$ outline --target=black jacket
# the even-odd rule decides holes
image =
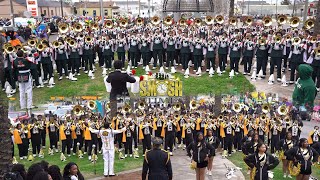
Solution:
[[[142,180],[146,180],[146,177],[148,173],[148,180],[172,180],[172,169],[171,164],[170,157],[169,153],[163,150],[159,149],[155,149],[148,151],[145,153],[145,157],[143,165],[142,176]]]
[[[110,95],[110,100],[115,100],[118,94],[119,96],[123,95],[128,96],[129,94],[128,90],[126,86],[127,81],[128,82],[132,83],[136,82],[135,78],[134,78],[130,76],[126,73],[122,73],[122,72],[117,70],[115,71],[110,73],[106,81],[111,84],[112,87]]]
[[[314,148],[318,153],[319,155],[320,153],[320,142],[315,142],[317,143],[313,143],[312,148]]]
[[[201,144],[201,148],[199,153],[198,154],[199,149],[198,148],[197,143],[193,142],[187,147],[187,152],[189,157],[193,156],[192,157],[192,158],[195,162],[199,163],[204,162],[206,157],[208,156],[209,158],[214,155],[215,150],[213,146],[206,142],[204,142]],[[191,149],[192,151],[192,156],[191,153]]]
[[[246,156],[244,160],[247,165],[251,168],[256,167],[256,172],[254,180],[268,180],[268,170],[272,170],[273,169],[279,164],[279,160],[275,157],[267,153],[266,154],[266,161],[264,165],[262,167],[258,156],[258,153],[255,153],[247,156]]]
[[[295,163],[298,163],[298,161],[301,165],[302,170],[307,171],[307,169],[311,169],[312,162],[317,162],[318,160],[319,155],[317,151],[314,148],[310,147],[308,149],[310,156],[311,157],[307,160],[305,160],[303,155],[300,149],[301,148],[297,146],[297,147],[292,148],[289,150],[285,152],[285,156],[286,156],[290,159],[294,160]]]

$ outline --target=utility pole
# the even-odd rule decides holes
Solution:
[[[148,0],[148,18],[150,18],[150,0]]]
[[[60,0],[61,6],[61,17],[63,17],[63,0]]]
[[[139,8],[138,6],[138,12],[140,18],[140,0],[138,0],[138,4]]]
[[[307,17],[308,13],[307,15],[308,11],[308,0],[305,0],[304,8],[303,21],[304,23],[307,19]]]
[[[100,11],[101,23],[103,26],[104,22],[104,13],[103,0],[99,0],[100,2]]]
[[[13,4],[12,0],[10,0],[10,2],[11,14],[10,15],[12,19],[12,24],[13,22],[12,26],[15,27],[14,13]]]

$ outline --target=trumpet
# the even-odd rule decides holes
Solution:
[[[304,27],[307,29],[312,29],[313,28],[315,24],[315,20],[311,18],[310,18],[307,20],[306,21],[304,24]]]
[[[216,18],[215,18],[217,23],[219,24],[223,24],[224,22],[224,17],[221,15],[217,15]]]
[[[233,26],[236,26],[237,22],[237,18],[235,17],[230,17],[229,20],[229,24]]]
[[[268,16],[267,16],[265,17],[264,17],[262,21],[265,27],[266,26],[271,26],[272,24],[272,18]]]
[[[173,23],[172,18],[171,16],[167,16],[164,20],[164,24],[170,26],[168,25],[172,25],[172,21]]]
[[[194,23],[196,26],[201,26],[202,22],[203,21],[199,18],[195,18]]]
[[[151,20],[151,23],[156,26],[156,25],[160,24],[160,18],[157,16],[153,16]]]
[[[207,25],[210,25],[214,23],[214,20],[212,16],[209,15],[205,17],[205,21]]]
[[[300,23],[300,19],[297,17],[295,16],[291,18],[289,22],[290,26],[294,28],[298,27]]]
[[[283,15],[279,15],[277,19],[277,21],[279,25],[283,25],[286,24],[287,20],[287,16]]]
[[[95,101],[91,100],[87,103],[88,108],[91,110],[92,110],[96,109],[97,105]]]

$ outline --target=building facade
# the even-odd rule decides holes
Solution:
[[[107,2],[103,2],[103,11],[101,14],[100,11],[100,2],[75,2],[74,5],[77,11],[77,16],[87,16],[89,17],[100,16],[104,13],[103,15],[107,18],[111,18],[114,16],[119,14],[119,7],[114,4],[113,2],[109,1]]]

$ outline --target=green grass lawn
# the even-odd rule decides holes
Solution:
[[[56,84],[54,88],[46,88],[34,89],[33,94],[33,101],[35,105],[48,102],[51,96],[62,96],[70,98],[77,96],[89,95],[92,96],[100,96],[105,99],[109,96],[106,90],[101,73],[102,73],[102,69],[99,66],[98,69],[95,73],[95,79],[93,80],[89,79],[89,77],[81,71],[81,76],[76,76],[78,79],[78,81],[72,82],[65,78],[61,81],[57,81],[59,75],[55,74],[55,82]],[[184,78],[182,73],[177,72],[175,76],[180,78],[183,82],[183,95],[195,95],[204,94],[208,95],[209,93],[214,94],[231,94],[250,91],[254,91],[255,87],[242,75],[238,75],[231,80],[228,76],[228,71],[221,76],[215,74],[213,77],[209,77],[208,73],[203,73],[202,77],[193,77],[191,76],[187,79]],[[136,75],[139,76],[145,74],[145,72],[140,66],[136,71]],[[15,96],[18,101],[19,99],[19,93],[16,93]],[[157,69],[152,71],[154,73],[160,71]],[[170,70],[165,70],[168,72]]]
[[[244,156],[243,157],[243,153],[239,152],[237,152],[231,155],[233,156],[227,158],[235,164],[235,166],[242,168],[241,170],[246,179],[250,179],[249,175],[247,174],[248,168],[247,170],[247,166],[243,160]],[[272,178],[276,180],[285,179],[283,178],[282,167],[282,162],[280,162],[278,166],[273,170],[272,170],[274,173],[274,178]],[[316,167],[313,167],[312,172],[313,172],[312,175],[313,176],[319,179],[320,177],[320,169]],[[289,179],[288,177],[287,179]]]
[[[67,160],[63,163],[60,159],[60,153],[56,153],[52,156],[48,155],[47,148],[44,150],[44,154],[45,154],[44,158],[35,157],[34,161],[31,162],[26,160],[21,160],[19,159],[17,146],[15,144],[15,151],[14,149],[16,160],[17,158],[18,163],[24,164],[26,166],[26,170],[31,164],[44,160],[46,161],[51,165],[58,165],[60,168],[62,172],[64,167],[68,162],[74,162],[79,166],[80,170],[85,177],[85,179],[96,177],[100,177],[103,176],[103,167],[104,169],[102,154],[98,154],[98,159],[95,166],[88,159],[88,155],[84,155],[84,158],[80,159],[79,159],[77,155],[69,157],[66,155]],[[115,173],[121,172],[122,171],[129,170],[141,167],[143,163],[142,150],[139,153],[140,157],[136,159],[129,157],[123,160],[119,160],[118,155],[118,153],[115,153],[115,162],[114,167]],[[93,173],[96,168],[96,174]],[[33,152],[29,152],[30,155]],[[47,144],[48,148],[49,144]]]

